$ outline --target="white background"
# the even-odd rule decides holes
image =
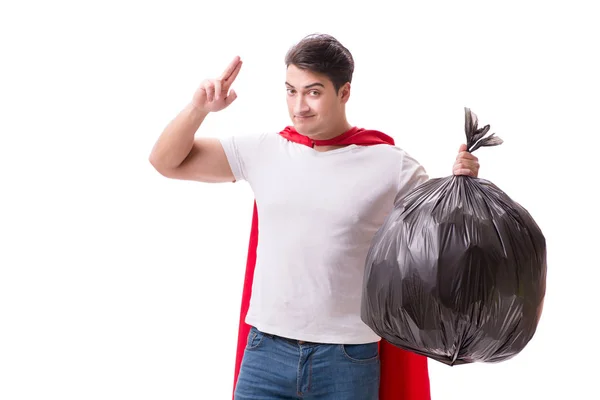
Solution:
[[[419,6],[384,2],[307,1],[297,2],[161,2],[103,1],[3,2],[0,11],[0,214],[0,399],[128,399],[230,399],[240,301],[253,199],[247,184],[214,185],[168,180],[153,170],[147,156],[163,128],[189,100],[202,79],[216,77],[236,54],[245,61],[234,87],[240,97],[229,109],[208,117],[200,134],[217,136],[279,130],[289,123],[285,106],[283,57],[288,48],[309,32],[331,33],[354,53],[356,68],[348,112],[350,123],[386,132],[424,165],[432,177],[448,176],[459,145],[464,141],[463,106],[471,107],[506,142],[499,147],[479,149],[480,177],[491,180],[531,212],[547,237],[548,273],[546,307],[534,338],[519,356],[500,364],[449,367],[429,361],[433,399],[491,399],[600,398],[597,387],[598,283],[598,199],[591,194],[598,178],[599,63],[598,59],[599,15],[590,2],[418,2]]]

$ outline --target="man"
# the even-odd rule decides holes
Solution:
[[[207,114],[227,108],[238,97],[231,87],[241,69],[242,61],[236,56],[220,78],[203,81],[189,104],[165,129],[151,152],[150,161],[157,171],[168,178],[214,182],[247,181],[253,189],[260,229],[250,302],[245,321],[252,328],[248,334],[235,391],[235,399],[347,399],[366,400],[379,398],[380,378],[379,337],[360,320],[360,305],[365,259],[373,237],[397,202],[428,178],[424,168],[383,133],[357,128],[348,122],[344,108],[350,96],[354,62],[350,52],[330,35],[310,35],[292,47],[286,56],[286,83],[288,109],[293,125],[278,134],[243,135],[220,139],[194,136]],[[453,174],[478,176],[479,161],[462,145],[453,168]]]

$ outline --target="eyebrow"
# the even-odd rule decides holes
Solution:
[[[305,89],[309,89],[313,87],[320,86],[320,87],[325,88],[324,85],[318,82],[317,82],[315,83],[314,83],[304,86]],[[294,88],[294,86],[290,84],[286,81],[285,84],[290,87],[293,88]]]

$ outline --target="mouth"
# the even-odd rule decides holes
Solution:
[[[314,115],[304,116],[300,116],[296,115],[295,118],[295,119],[299,120],[303,121],[301,120],[306,120],[310,118],[314,117]]]

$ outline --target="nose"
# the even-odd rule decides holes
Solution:
[[[296,115],[300,115],[300,116],[308,114],[310,110],[310,108],[307,103],[304,96],[300,95],[298,95],[297,97],[296,95],[296,100],[294,106],[294,114]]]

